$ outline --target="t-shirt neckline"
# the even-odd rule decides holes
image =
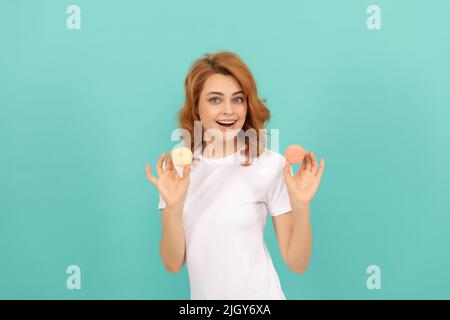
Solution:
[[[199,158],[203,161],[207,162],[208,163],[220,163],[228,160],[234,157],[235,157],[241,153],[244,148],[245,150],[245,145],[241,146],[240,146],[237,151],[231,154],[224,157],[214,158],[210,158],[203,156],[202,152],[198,151],[197,153]]]

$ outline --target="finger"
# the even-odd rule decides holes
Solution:
[[[311,171],[311,161],[309,153],[309,151],[306,156],[306,171]]]
[[[316,172],[317,170],[317,160],[313,152],[310,153],[312,164],[312,169],[311,167],[312,172]]]
[[[300,161],[302,162],[300,168],[299,167],[299,172],[301,171],[305,171],[306,169],[306,152],[304,156],[304,158]]]
[[[316,176],[320,181],[321,178],[324,170],[325,164],[325,162],[323,158],[320,162],[320,165],[317,173]]]
[[[157,163],[157,169],[158,177],[162,177],[161,176],[164,171],[163,166],[163,160],[165,155],[166,154],[162,153]]]
[[[146,164],[146,174],[149,181],[156,185],[157,183],[157,179],[153,176],[151,172],[150,165],[148,164]]]
[[[290,164],[287,160],[285,161],[284,172],[285,176],[291,176],[291,171]]]
[[[191,167],[190,165],[186,165],[185,167],[184,165],[183,171],[183,175],[182,179],[185,180],[189,180],[190,177]]]
[[[166,163],[167,163],[166,169],[167,167],[166,171],[174,170],[174,164],[172,158],[172,151],[170,151],[168,155]]]

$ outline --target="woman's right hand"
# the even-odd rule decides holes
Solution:
[[[166,208],[182,208],[187,194],[190,178],[190,165],[186,165],[183,169],[183,177],[180,177],[174,166],[170,151],[165,162],[165,166],[163,169],[163,163],[165,156],[165,152],[161,155],[157,163],[156,169],[157,167],[158,178],[155,178],[152,174],[149,164],[146,164],[146,172],[148,180],[156,186],[160,194],[166,205]]]

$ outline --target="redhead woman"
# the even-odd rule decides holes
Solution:
[[[191,299],[286,299],[270,254],[264,241],[264,230],[268,212],[271,216],[281,256],[289,269],[298,274],[304,274],[310,261],[312,246],[312,235],[310,219],[310,204],[319,186],[324,169],[324,159],[318,162],[313,152],[307,152],[297,173],[293,175],[291,167],[284,156],[267,148],[264,130],[270,118],[270,111],[258,96],[255,79],[246,64],[234,53],[226,51],[206,55],[194,62],[185,79],[185,102],[178,115],[179,127],[189,134],[183,145],[192,152],[194,161],[181,167],[174,162],[170,152],[162,154],[156,165],[157,176],[153,175],[150,166],[146,165],[147,178],[156,186],[159,193],[159,207],[162,217],[162,236],[160,244],[160,253],[165,269],[174,273],[179,271],[186,262],[190,283]],[[195,139],[197,128],[201,129],[200,139]]]

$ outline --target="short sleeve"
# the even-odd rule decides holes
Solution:
[[[268,210],[271,216],[275,216],[283,214],[288,212],[292,210],[287,188],[284,177],[284,170],[285,158],[281,155],[273,160],[273,165],[277,166],[275,171],[274,169],[274,175],[272,175],[270,183],[268,189],[266,202]]]

